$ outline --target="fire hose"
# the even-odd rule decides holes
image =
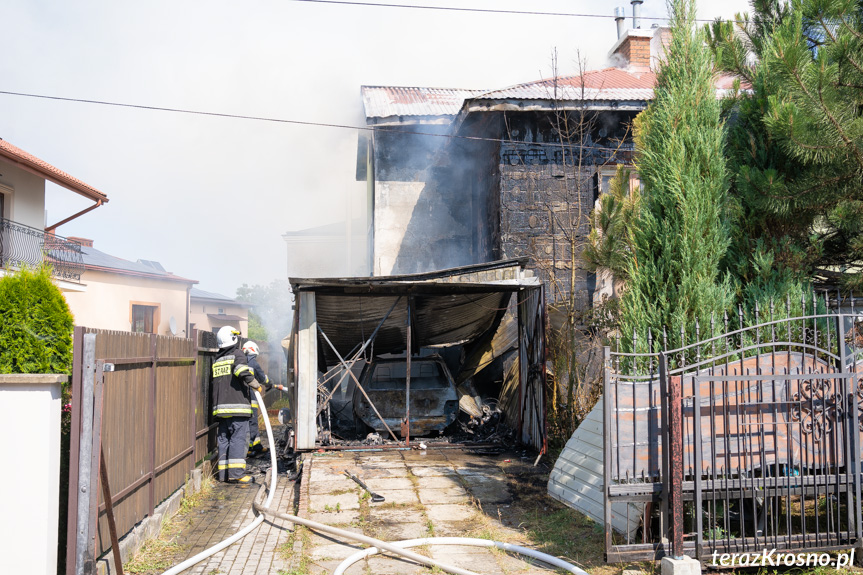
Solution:
[[[334,575],[340,575],[354,563],[381,550],[457,575],[478,575],[477,573],[442,563],[410,551],[404,548],[420,545],[433,544],[494,547],[532,557],[576,575],[588,575],[585,571],[560,559],[534,550],[489,540],[462,538],[433,538],[395,542],[386,542],[300,517],[279,512],[270,508],[277,484],[277,463],[275,443],[269,418],[265,415],[264,420],[271,453],[271,466],[269,470],[269,490],[263,505],[253,502],[253,509],[259,513],[250,523],[232,536],[169,569],[162,575],[176,575],[220,551],[250,533],[262,523],[265,515],[281,519],[322,532],[370,545],[371,547],[348,557],[337,569]],[[255,389],[255,395],[262,414],[266,414],[266,407],[259,392]],[[256,500],[267,486],[266,480],[260,487]]]

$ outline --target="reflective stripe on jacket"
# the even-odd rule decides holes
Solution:
[[[254,371],[248,364],[247,360],[238,343],[232,347],[220,349],[212,367],[213,416],[217,417],[252,416],[252,411],[249,396],[249,385],[254,379]]]

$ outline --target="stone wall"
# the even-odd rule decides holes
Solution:
[[[574,287],[578,309],[585,309],[589,306],[595,281],[592,273],[585,270],[579,257],[589,232],[589,215],[594,203],[595,187],[592,167],[579,170],[573,166],[566,167],[548,161],[524,163],[518,151],[508,144],[503,151],[500,167],[500,240],[501,258],[530,257],[529,266],[545,284],[549,303],[565,299]],[[573,259],[570,235],[574,235],[576,253]],[[574,286],[572,272],[573,264],[575,268]]]

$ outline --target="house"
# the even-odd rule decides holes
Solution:
[[[112,256],[93,247],[93,241],[85,238],[73,237],[68,239],[79,244],[83,262],[82,283],[86,285],[86,291],[68,292],[64,294],[75,319],[76,325],[102,329],[149,333],[187,337],[190,332],[190,291],[197,280],[177,276],[167,271],[157,261],[143,260],[131,261]]]
[[[370,241],[370,274],[379,275],[415,273],[511,258],[529,257],[529,267],[543,280],[550,303],[571,297],[577,309],[590,307],[596,285],[596,275],[585,270],[580,256],[590,229],[589,216],[600,193],[606,190],[618,164],[633,166],[632,122],[653,97],[657,66],[671,37],[669,28],[619,29],[619,36],[609,53],[610,67],[493,90],[476,90],[380,86],[362,86],[361,91],[367,124],[373,128],[370,138],[360,141],[357,164],[364,165],[369,197]],[[717,87],[730,87],[725,78]],[[612,278],[603,278],[611,290]],[[637,186],[637,174],[630,185]]]
[[[243,337],[248,337],[248,310],[253,305],[213,292],[209,292],[193,287],[190,292],[190,327],[215,333],[220,328],[227,325],[237,328]]]
[[[0,138],[0,275],[6,274],[6,268],[15,269],[25,265],[35,266],[46,260],[52,263],[55,280],[63,292],[85,290],[80,281],[83,270],[82,254],[79,245],[55,234],[56,228],[108,202],[108,197],[102,192],[29,153]],[[58,222],[46,223],[45,196],[46,180],[58,185],[95,202],[91,206]]]
[[[358,218],[350,218],[350,226],[345,225],[347,220],[330,224],[286,232],[282,236],[287,245],[287,268],[289,276],[300,277],[327,277],[367,275],[366,248],[367,236],[363,220]]]

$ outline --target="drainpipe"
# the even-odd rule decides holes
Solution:
[[[641,5],[643,2],[643,0],[631,0],[631,3],[633,11],[633,29],[640,29],[641,25],[640,20],[640,15]]]
[[[191,337],[190,328],[190,293],[192,288],[192,284],[187,285],[186,306],[185,328],[184,337],[189,338]]]
[[[614,18],[616,23],[617,29],[617,38],[620,39],[623,35],[625,31],[624,27],[625,25],[625,7],[616,7],[614,10]]]

